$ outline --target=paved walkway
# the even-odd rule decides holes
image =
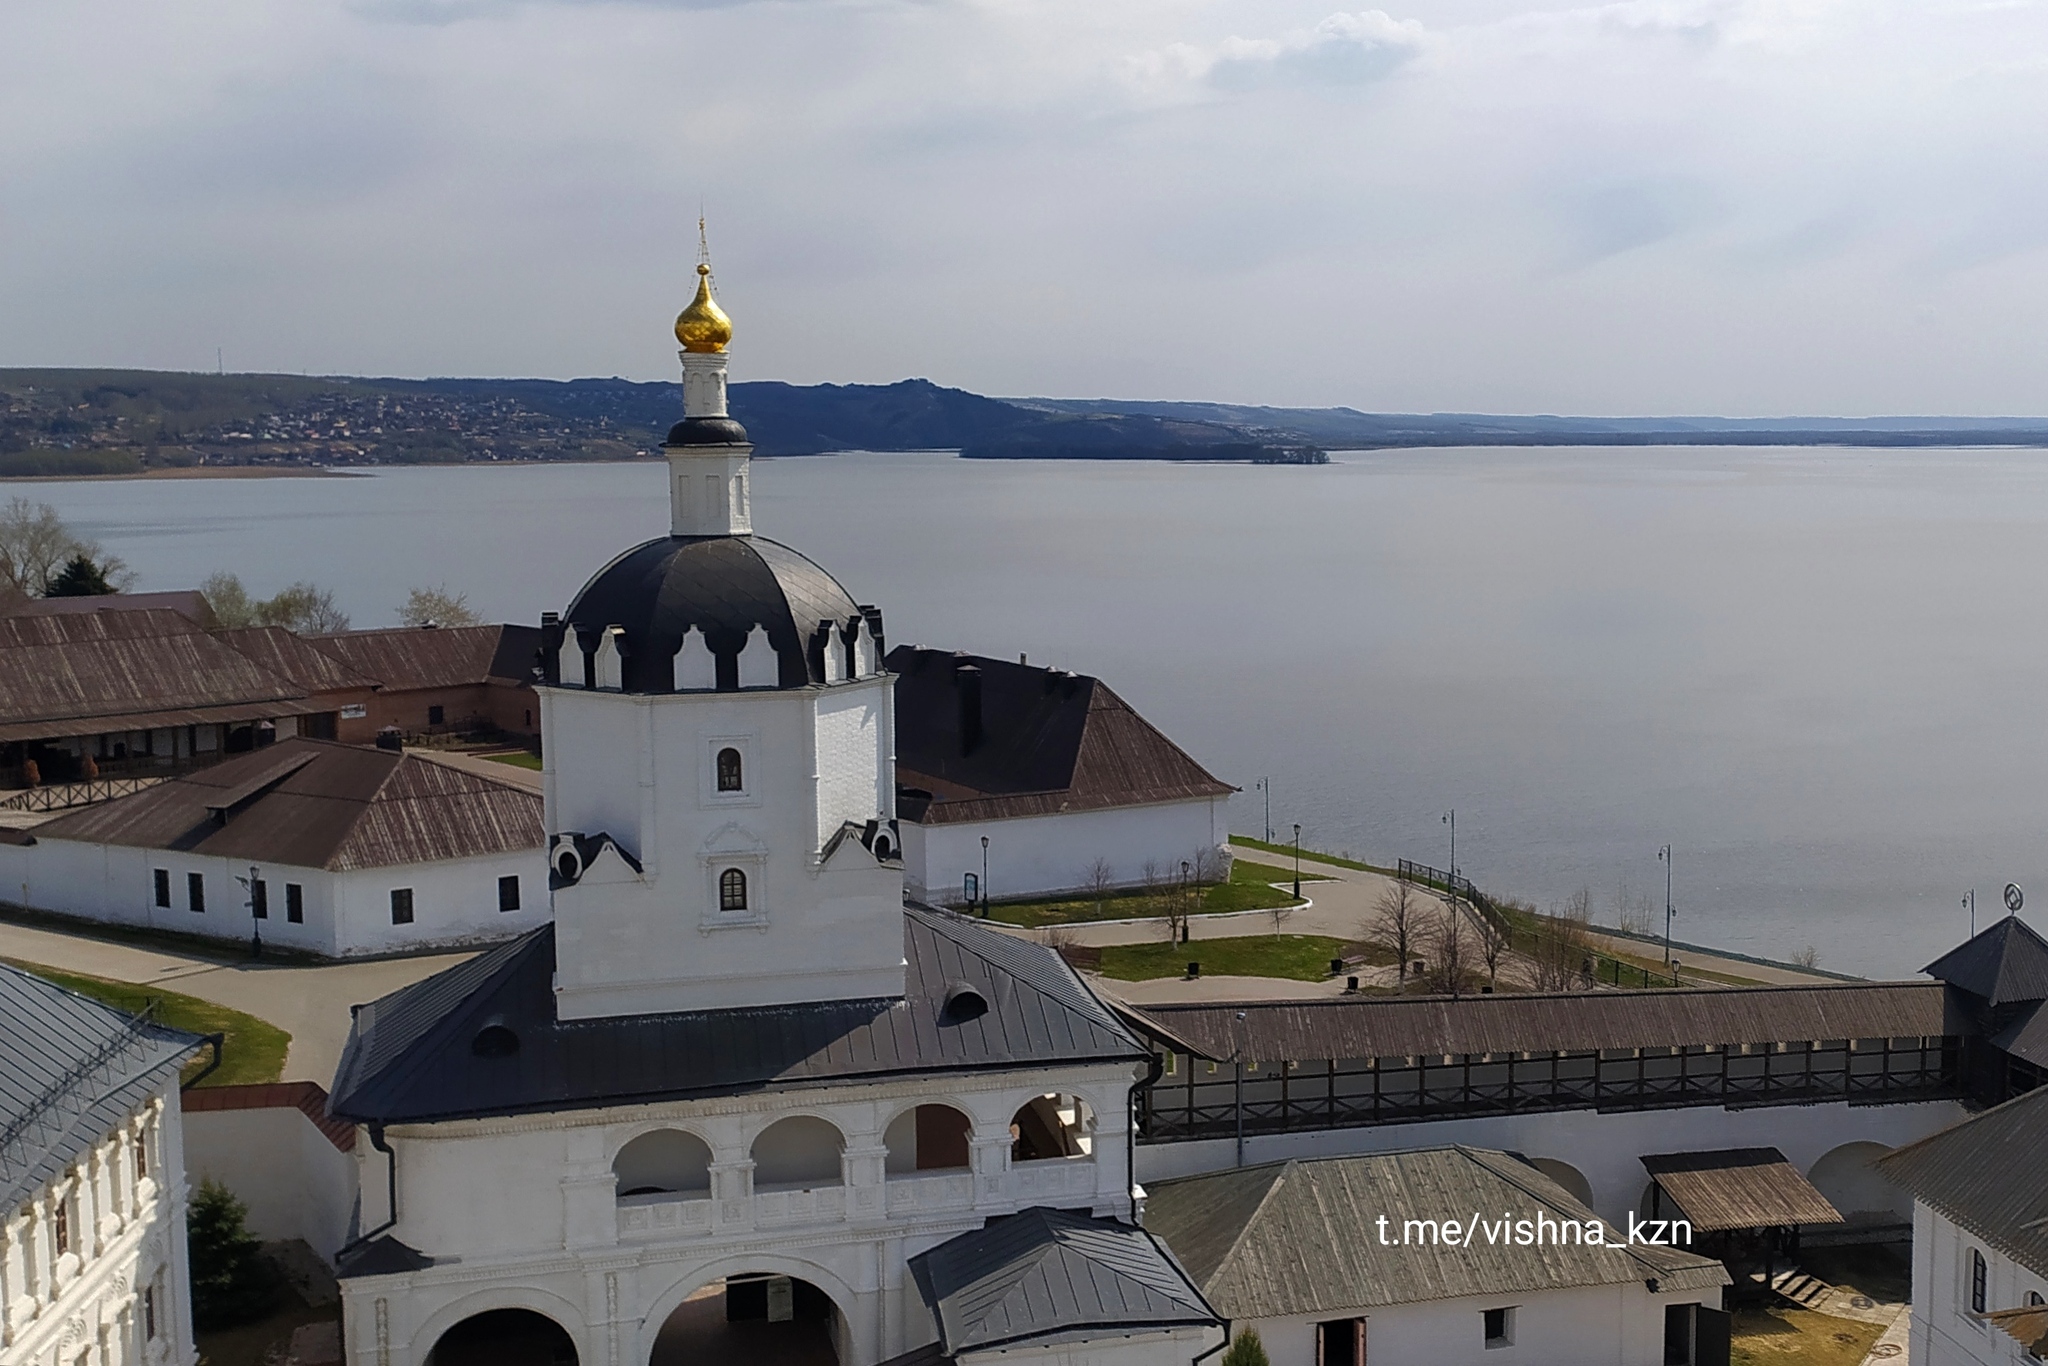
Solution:
[[[472,956],[462,953],[320,965],[250,962],[245,957],[111,942],[62,931],[0,923],[0,957],[113,980],[156,986],[239,1010],[285,1029],[292,1037],[282,1078],[330,1084],[351,1024],[349,1006],[374,999]]]

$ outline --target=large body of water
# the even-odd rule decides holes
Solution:
[[[968,462],[937,453],[762,461],[755,477],[758,528],[823,562],[861,600],[882,605],[892,641],[1015,656],[1099,675],[1225,779],[1241,786],[1234,828],[1256,832],[1265,817],[1254,780],[1271,777],[1273,824],[1317,847],[1444,863],[1447,809],[1458,810],[1458,864],[1483,886],[1548,904],[1590,887],[1596,913],[1611,921],[1619,894],[1663,904],[1662,844],[1674,846],[1678,937],[1773,956],[1816,945],[1823,967],[1878,974],[1910,974],[1967,932],[1960,897],[1974,885],[1984,923],[2009,879],[2048,895],[2048,454],[2033,452],[1555,448],[1356,453],[1319,468]],[[410,585],[446,583],[490,618],[535,622],[621,548],[666,531],[663,470],[654,464],[403,469],[339,478],[21,484],[141,571],[143,588],[183,587],[226,568],[263,594],[300,577],[333,587],[359,627],[389,623]]]

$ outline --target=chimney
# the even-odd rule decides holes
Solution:
[[[982,672],[976,665],[958,665],[953,673],[959,701],[961,750],[962,755],[970,754],[980,746],[983,735],[982,693]]]

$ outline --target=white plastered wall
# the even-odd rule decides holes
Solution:
[[[279,1105],[245,1109],[192,1111],[183,1115],[186,1159],[192,1184],[209,1178],[227,1187],[248,1206],[248,1228],[262,1241],[301,1239],[329,1261],[346,1241],[357,1193],[358,1165],[353,1155],[339,1151],[321,1130],[296,1106]]]
[[[1193,861],[1197,850],[1218,850],[1227,839],[1223,799],[1201,799],[987,821],[917,825],[904,822],[905,872],[913,894],[940,904],[958,904],[963,898],[963,875],[982,873],[982,836],[988,837],[988,894],[997,901],[1084,889],[1098,858],[1109,863],[1116,885],[1140,885],[1148,860],[1166,877],[1176,876],[1181,861]]]
[[[251,916],[247,891],[238,880],[251,874],[250,861],[172,851],[42,838],[32,845],[0,845],[0,897],[35,909],[109,923],[146,927],[246,944],[258,928],[265,944],[333,957],[405,952],[478,943],[510,937],[546,922],[548,911],[545,851],[539,848],[472,858],[338,872],[273,864],[256,866],[268,889],[268,916],[258,924]],[[414,922],[403,926],[391,923],[390,892],[394,887],[414,888]],[[521,878],[521,909],[507,914],[497,911],[498,878],[509,875]],[[304,921],[296,924],[287,919],[287,884],[302,887]],[[188,874],[203,876],[205,911],[189,910]],[[155,870],[170,874],[170,907],[156,906]]]
[[[1641,1280],[1617,1285],[1549,1289],[1386,1306],[1363,1310],[1334,1310],[1325,1315],[1250,1319],[1233,1325],[1234,1332],[1247,1325],[1257,1331],[1273,1366],[1314,1366],[1317,1319],[1333,1320],[1362,1314],[1367,1320],[1367,1360],[1374,1362],[1423,1362],[1442,1366],[1662,1366],[1666,1305],[1691,1303],[1720,1308],[1722,1288],[1652,1294]],[[1512,1347],[1486,1347],[1483,1312],[1501,1308],[1513,1309]]]
[[[2048,1298],[2048,1279],[2011,1259],[1923,1203],[1916,1203],[1913,1246],[1912,1313],[1908,1359],[1916,1366],[2009,1366],[2029,1360],[2014,1339],[1983,1321],[1971,1308],[1973,1250],[1984,1257],[1987,1265],[1986,1308],[1992,1310],[2023,1306],[2030,1292]]]

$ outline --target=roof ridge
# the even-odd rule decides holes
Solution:
[[[1257,1204],[1233,1233],[1223,1255],[1217,1259],[1210,1280],[1220,1280],[1244,1246],[1249,1233],[1295,1169],[1300,1159],[1288,1158],[1275,1163],[1263,1164],[1274,1172]]]

